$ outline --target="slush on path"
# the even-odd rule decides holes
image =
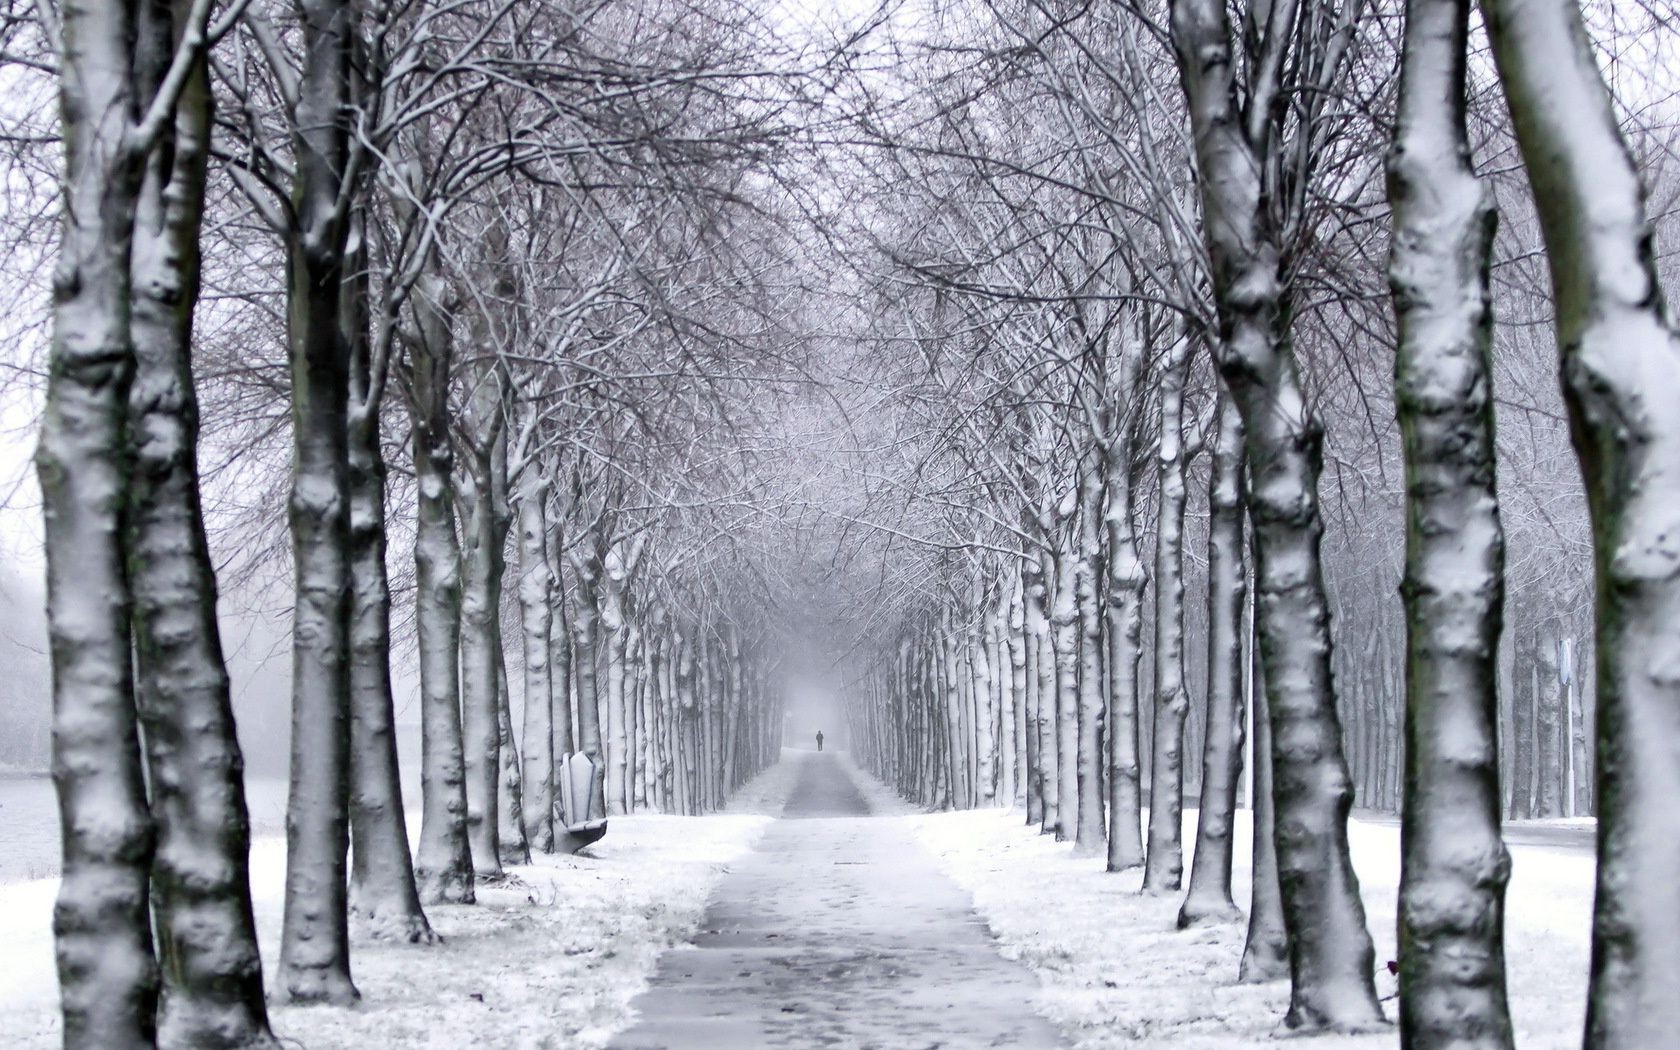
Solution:
[[[721,880],[693,947],[666,952],[648,989],[634,1003],[639,1020],[610,1044],[618,1050],[679,1050],[683,1048],[828,1047],[903,1050],[979,1047],[1044,1048],[1064,1045],[1053,1027],[1032,1008],[1039,982],[1023,966],[1003,959],[963,891],[938,869],[932,857],[895,821],[871,817],[868,804],[835,754],[804,754],[793,794],[754,852]]]

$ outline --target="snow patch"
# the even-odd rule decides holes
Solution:
[[[701,818],[649,815],[612,818],[609,836],[577,856],[539,856],[533,865],[510,867],[506,883],[479,887],[477,906],[435,905],[427,912],[443,944],[421,947],[355,938],[351,968],[364,1000],[351,1008],[270,1006],[274,1030],[290,1045],[316,1050],[380,1047],[519,1050],[601,1046],[630,1020],[630,1002],[645,985],[662,950],[687,942],[697,929],[714,885],[730,864],[750,851],[793,783],[785,768],[774,767],[741,789],[737,812]],[[0,1028],[13,1050],[50,1050],[61,1041],[50,917],[58,879],[0,885]],[[252,886],[266,974],[275,973],[284,886],[284,838],[264,836],[252,845]]]

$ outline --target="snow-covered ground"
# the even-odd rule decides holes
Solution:
[[[1320,1037],[1300,1040],[1278,1024],[1287,1003],[1287,981],[1247,987],[1234,982],[1245,931],[1243,925],[1181,932],[1174,928],[1180,897],[1141,897],[1141,873],[1106,874],[1101,859],[1074,858],[1069,847],[1026,827],[1019,809],[929,814],[911,810],[883,787],[871,784],[872,804],[910,825],[956,881],[969,890],[1006,956],[1026,962],[1043,980],[1040,1007],[1080,1048],[1159,1047],[1177,1050],[1236,1050],[1282,1036],[1328,1050],[1392,1047],[1398,1042],[1394,1032],[1355,1037]],[[1519,1045],[1531,1050],[1579,1046],[1584,1012],[1594,863],[1591,855],[1577,850],[1515,844],[1513,877],[1508,896],[1507,952],[1510,996]],[[1399,867],[1399,828],[1355,821],[1349,832],[1377,954],[1379,992],[1392,1019],[1396,984],[1384,965],[1395,956],[1395,905]],[[1245,819],[1238,827],[1237,901],[1247,908],[1250,832]],[[1196,813],[1186,813],[1185,842],[1193,844]]]
[[[792,764],[784,762],[747,785],[724,814],[701,819],[651,815],[613,818],[608,836],[577,857],[540,857],[534,865],[510,869],[514,879],[504,886],[480,889],[478,906],[435,906],[427,912],[445,943],[428,948],[354,939],[352,968],[364,1000],[353,1008],[273,1008],[274,1029],[293,1046],[314,1050],[384,1047],[499,1050],[600,1046],[628,1020],[629,1002],[645,984],[661,951],[692,937],[717,878],[758,839],[787,795]],[[0,885],[0,1043],[17,1050],[57,1047],[58,1022],[50,921],[56,878]],[[253,887],[265,965],[272,975],[279,937],[285,850],[282,837],[259,837],[252,849]]]

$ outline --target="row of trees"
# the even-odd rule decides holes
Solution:
[[[218,575],[290,571],[292,707],[285,916],[274,992],[291,1003],[352,1000],[351,916],[368,935],[432,942],[427,907],[474,902],[474,887],[557,842],[557,764],[579,750],[603,767],[594,812],[707,812],[779,753],[777,666],[745,521],[757,514],[752,450],[731,436],[757,424],[758,394],[798,378],[800,364],[765,291],[783,223],[761,193],[806,61],[744,4],[374,3],[97,2],[42,6],[6,26],[13,75],[57,79],[59,122],[25,144],[62,143],[61,227],[38,467],[45,505],[56,778],[63,822],[63,884],[54,914],[67,1048],[272,1046],[249,889],[242,765],[217,617]],[[397,763],[392,660],[414,656],[423,745],[418,846],[412,856]]]
[[[1660,466],[1673,421],[1649,399],[1676,363],[1641,175],[1663,188],[1660,77],[1640,83],[1640,120],[1617,116],[1580,8],[1569,0],[1488,3],[1474,35],[1469,3],[1231,5],[1195,0],[1082,7],[1028,0],[942,5],[915,33],[930,47],[852,135],[873,194],[860,232],[876,250],[858,269],[872,289],[878,384],[897,397],[901,489],[920,500],[895,526],[918,541],[928,584],[905,590],[861,665],[853,734],[870,769],[930,805],[1008,804],[1115,871],[1142,867],[1144,893],[1184,892],[1181,810],[1189,783],[1201,812],[1181,926],[1233,920],[1231,827],[1250,749],[1256,856],[1243,979],[1291,978],[1290,1027],[1357,1031],[1382,1023],[1366,917],[1349,857],[1346,822],[1354,801],[1402,812],[1405,862],[1399,912],[1402,1040],[1409,1046],[1510,1046],[1501,936],[1508,864],[1499,818],[1599,812],[1600,867],[1587,1045],[1658,1046],[1672,1027],[1672,849],[1653,838],[1675,768],[1661,659],[1644,644],[1666,629],[1673,485]],[[1661,49],[1655,20],[1595,24],[1616,57]],[[1586,499],[1559,464],[1572,434]],[[1555,330],[1562,368],[1533,352]],[[1543,384],[1562,371],[1563,411]]]

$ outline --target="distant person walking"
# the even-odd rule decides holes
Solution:
[[[818,752],[822,752],[823,748],[824,734],[819,730],[816,734],[815,738]]]

